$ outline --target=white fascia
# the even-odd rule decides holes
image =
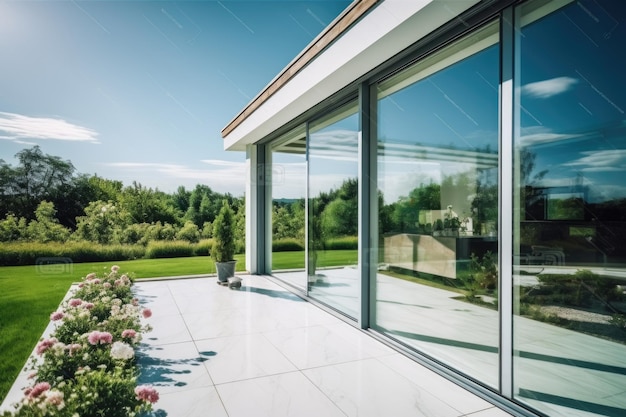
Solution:
[[[381,64],[479,2],[481,0],[385,0],[366,15],[298,73],[229,134],[224,139],[224,149],[241,151],[245,150],[246,145],[255,143]]]

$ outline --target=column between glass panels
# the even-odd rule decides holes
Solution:
[[[500,361],[499,389],[501,394],[508,398],[512,398],[512,357],[513,349],[512,344],[513,306],[513,276],[512,263],[513,245],[512,241],[513,231],[513,137],[514,115],[514,48],[515,26],[513,8],[508,8],[502,12],[501,33],[501,58],[500,107],[499,201],[499,278],[500,298],[499,305],[500,327],[500,347],[499,351]]]
[[[365,329],[370,327],[370,309],[372,281],[374,281],[378,263],[377,244],[378,239],[377,218],[378,206],[377,202],[376,163],[376,139],[372,125],[375,119],[375,104],[370,84],[362,83],[359,87],[359,126],[361,134],[359,140],[359,188],[358,242],[360,281],[360,287],[359,294],[360,300],[358,321],[361,328]]]

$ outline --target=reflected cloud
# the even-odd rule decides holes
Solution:
[[[531,83],[524,85],[521,89],[522,93],[534,98],[543,99],[550,98],[556,95],[561,94],[573,88],[580,80],[570,77],[558,77],[556,78]]]
[[[55,140],[100,143],[97,138],[98,133],[91,129],[70,123],[62,119],[57,118],[35,117],[12,113],[4,112],[0,112],[0,138],[13,141],[24,144],[30,144],[29,140]]]
[[[520,145],[524,147],[538,145],[542,145],[574,139],[585,139],[590,137],[590,134],[555,133],[543,126],[531,126],[523,129],[523,131],[520,137]]]
[[[310,148],[310,157],[326,159],[337,161],[342,161],[357,162],[358,152],[358,142],[359,132],[349,130],[339,129],[337,130],[317,132],[311,135]]]
[[[626,149],[613,149],[611,150],[585,151],[581,152],[584,156],[571,162],[562,165],[576,167],[579,171],[586,172],[622,172],[626,171]]]

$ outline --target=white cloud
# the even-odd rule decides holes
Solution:
[[[570,77],[559,77],[555,78],[527,84],[522,87],[522,93],[535,98],[545,99],[565,92],[571,89],[571,88],[580,81]]]
[[[217,166],[230,167],[237,167],[235,168],[241,167],[245,165],[243,162],[237,162],[221,160],[213,160],[210,159],[206,160],[201,160],[201,162],[211,165]]]
[[[50,140],[77,141],[99,143],[97,138],[98,133],[91,129],[70,123],[64,120],[56,118],[33,117],[12,113],[4,112],[0,112],[0,138],[15,141],[19,143],[26,143],[30,144],[31,142],[25,140]]]
[[[216,192],[224,193],[228,192],[234,195],[242,195],[245,187],[246,173],[245,162],[208,160],[203,162],[208,163],[214,167],[208,168],[193,168],[185,165],[161,163],[129,162],[115,162],[103,164],[109,167],[116,168],[120,177],[125,173],[134,173],[127,178],[137,178],[136,173],[141,171],[142,185],[155,188],[167,192],[171,192],[182,185],[191,189],[198,184],[207,185]]]

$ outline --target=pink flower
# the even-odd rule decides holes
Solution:
[[[56,321],[60,320],[64,317],[64,313],[59,311],[55,311],[57,312],[53,312],[50,316],[50,320],[52,321]]]
[[[71,344],[67,346],[66,347],[66,348],[69,352],[69,356],[73,356],[74,353],[79,350],[82,349],[82,345],[80,344],[74,343],[76,344]]]
[[[136,337],[136,331],[132,329],[127,329],[123,331],[121,335],[122,338],[127,338],[132,339]]]
[[[56,338],[48,338],[50,339],[45,339],[40,341],[37,345],[36,348],[36,354],[41,355],[45,352],[50,348],[55,345],[58,341]]]
[[[87,302],[83,304],[83,307],[88,310],[90,310],[94,307],[94,303],[88,302]]]
[[[96,274],[95,273],[92,273],[88,274],[85,278],[85,280],[91,280],[95,278],[96,278]]]
[[[36,398],[40,396],[43,393],[49,390],[51,385],[47,382],[40,382],[35,385],[32,389],[25,391],[25,394],[30,398]]]
[[[83,302],[81,299],[70,299],[69,301],[69,305],[72,307],[76,307],[80,306]]]
[[[116,273],[119,271],[119,266],[115,265],[114,264],[111,268],[111,272]]]
[[[95,284],[100,284],[101,282],[101,280],[97,278],[96,278],[92,280],[92,283]]]
[[[142,385],[135,388],[135,393],[137,399],[152,403],[156,403],[159,399],[159,394],[152,386]]]
[[[112,285],[108,282],[106,282],[103,284],[103,288],[108,289],[110,289]]]
[[[152,311],[148,308],[144,309],[143,309],[142,313],[144,318],[148,318],[152,316]]]
[[[57,390],[51,390],[46,392],[46,400],[45,400],[47,404],[57,407],[58,410],[62,410],[65,406],[64,401],[64,394],[61,392]]]
[[[91,345],[104,344],[108,344],[112,343],[112,337],[111,333],[105,332],[96,331],[92,331],[88,336],[88,341]]]

